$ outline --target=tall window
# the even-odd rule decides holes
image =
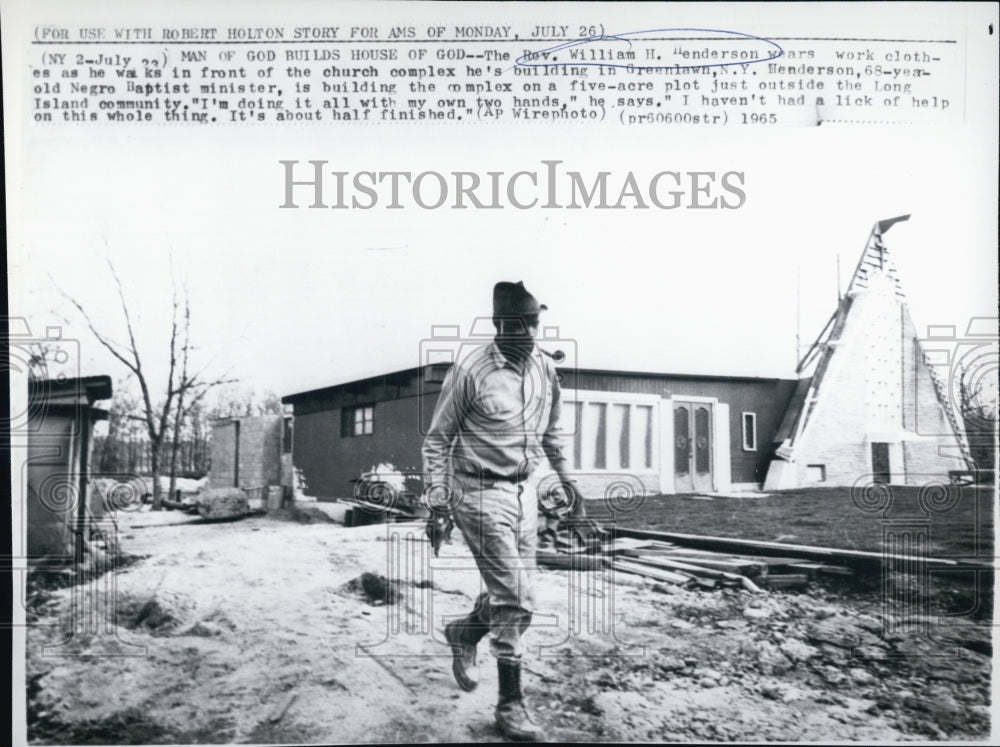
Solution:
[[[756,414],[752,412],[744,412],[742,415],[742,442],[743,450],[748,451],[756,451],[757,447]]]
[[[369,405],[360,407],[346,408],[342,409],[341,434],[342,437],[353,437],[373,434],[374,414],[374,405]]]
[[[630,402],[628,397],[609,393],[576,391],[564,393],[563,410],[563,428],[573,435],[566,439],[565,455],[574,470],[648,470],[654,467],[654,438],[653,405],[639,404],[650,398]]]

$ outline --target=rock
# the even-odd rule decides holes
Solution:
[[[883,661],[889,658],[885,650],[880,647],[872,645],[859,645],[853,648],[853,657],[859,659],[866,659],[878,661]]]
[[[659,665],[660,669],[666,672],[680,671],[685,669],[687,665],[685,662],[677,657],[672,656],[668,656],[659,661]]]
[[[781,698],[782,702],[787,703],[803,699],[806,694],[801,690],[793,686],[788,686],[782,690]]]
[[[830,667],[824,667],[820,672],[826,682],[834,686],[842,684],[846,678],[844,674],[836,668]]]
[[[766,698],[773,700],[779,700],[782,696],[782,691],[780,687],[776,685],[766,685],[761,688],[761,694]]]
[[[699,683],[703,687],[708,688],[717,686],[722,676],[720,673],[712,669],[705,668],[700,670],[695,673]]]
[[[717,627],[725,629],[740,629],[744,628],[745,624],[743,621],[737,620],[720,620],[715,623]]]
[[[951,722],[961,722],[963,718],[963,708],[950,695],[938,694],[933,697],[911,696],[904,699],[903,703],[905,707],[929,714],[933,719],[934,723],[938,724],[947,725]]]
[[[238,518],[247,515],[250,510],[249,503],[245,493],[237,488],[208,489],[199,495],[198,510],[201,517],[208,519]]]
[[[859,668],[851,668],[847,674],[856,685],[866,685],[871,684],[875,681],[875,677],[868,672],[867,670]]]
[[[685,620],[679,619],[671,620],[669,624],[673,627],[680,630],[687,630],[695,627],[693,624]]]
[[[763,642],[757,647],[756,656],[758,666],[762,673],[766,675],[781,675],[789,671],[791,667],[789,660],[777,647],[769,643]]]
[[[806,661],[819,655],[819,650],[795,638],[790,638],[779,645],[778,650],[794,663]]]
[[[743,610],[743,615],[749,618],[756,619],[761,619],[769,616],[770,612],[767,610],[759,607],[749,606]]]
[[[850,648],[861,643],[861,639],[849,621],[842,617],[832,617],[808,625],[806,629],[807,639],[813,643],[824,643],[843,648]]]
[[[614,677],[608,672],[602,672],[594,682],[599,686],[609,688],[617,688],[617,683]],[[544,708],[544,704],[540,707]]]
[[[883,621],[870,615],[862,615],[856,616],[855,624],[861,629],[880,637],[885,628]]]

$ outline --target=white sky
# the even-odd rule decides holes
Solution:
[[[25,130],[9,263],[13,315],[27,316],[36,332],[69,311],[53,288],[52,280],[83,302],[102,328],[124,339],[124,329],[104,258],[111,258],[123,280],[148,364],[162,376],[169,309],[169,252],[178,276],[189,284],[198,359],[212,373],[230,372],[258,390],[271,389],[282,395],[419,364],[419,344],[436,324],[460,324],[465,332],[474,317],[489,315],[493,282],[519,279],[550,308],[542,321],[577,343],[580,367],[753,375],[792,375],[795,361],[796,267],[800,268],[802,345],[808,346],[835,307],[837,253],[845,288],[874,221],[906,213],[913,217],[886,234],[918,325],[953,324],[962,332],[971,316],[996,316],[997,299],[995,50],[988,84],[970,92],[964,125],[729,129],[587,127],[553,122],[535,128],[447,125],[202,128],[56,126]],[[278,159],[326,159],[332,171],[541,171],[541,159],[562,159],[562,169],[612,172],[610,184],[618,184],[629,170],[648,176],[658,171],[743,171],[748,202],[740,210],[419,210],[280,210],[284,176]],[[77,324],[64,333],[81,340],[83,374],[125,373]]]

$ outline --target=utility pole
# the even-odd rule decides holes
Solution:
[[[801,356],[800,333],[801,320],[800,305],[800,264],[797,264],[796,271],[796,323],[795,346],[795,365],[797,370]]]

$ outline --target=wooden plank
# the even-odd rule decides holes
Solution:
[[[578,555],[553,552],[548,550],[538,549],[536,553],[536,563],[542,567],[558,569],[567,569],[587,571],[600,570],[605,566],[602,558],[598,556]]]
[[[708,556],[693,556],[680,553],[673,554],[647,555],[642,551],[628,551],[627,555],[631,557],[652,557],[673,562],[688,563],[696,566],[755,577],[765,574],[768,570],[768,566],[762,563],[732,558],[728,556],[720,555],[716,557]]]
[[[787,566],[792,571],[801,570],[812,575],[822,575],[820,574],[853,577],[854,573],[851,569],[839,566],[835,566],[814,562],[797,562],[792,563]]]
[[[621,560],[606,561],[607,565],[615,570],[642,576],[653,579],[677,585],[685,585],[693,581],[695,578],[689,575],[650,567],[639,564]]]
[[[896,565],[911,564],[923,564],[939,573],[966,573],[973,570],[988,573],[993,573],[993,565],[972,559],[927,558],[872,552],[761,541],[622,528],[616,527],[617,534],[624,537],[670,542],[699,549],[738,554],[752,554],[758,556],[777,556],[821,561],[827,564],[844,566],[856,569],[880,570],[884,562],[889,561]]]
[[[668,559],[660,557],[639,557],[635,561],[655,567],[681,571],[697,576],[716,579],[727,578],[736,579],[739,574],[735,574],[678,561]]]
[[[644,548],[653,546],[657,544],[646,540],[639,540],[631,538],[615,537],[613,544],[613,550]]]
[[[768,575],[762,582],[767,588],[787,588],[807,586],[809,579],[808,574],[781,574],[779,575]]]
[[[687,571],[678,567],[678,570],[684,573],[690,573],[699,584],[708,588],[715,588],[720,581],[739,586],[752,593],[759,593],[762,589],[750,579],[742,575],[724,572],[712,571],[708,569],[700,568],[699,570],[720,574],[713,577],[700,576],[695,570]],[[658,557],[644,561],[638,559],[634,562],[651,568],[665,560]],[[623,561],[619,559],[615,563],[629,563],[634,561]],[[717,582],[710,584],[701,582],[713,580]]]

